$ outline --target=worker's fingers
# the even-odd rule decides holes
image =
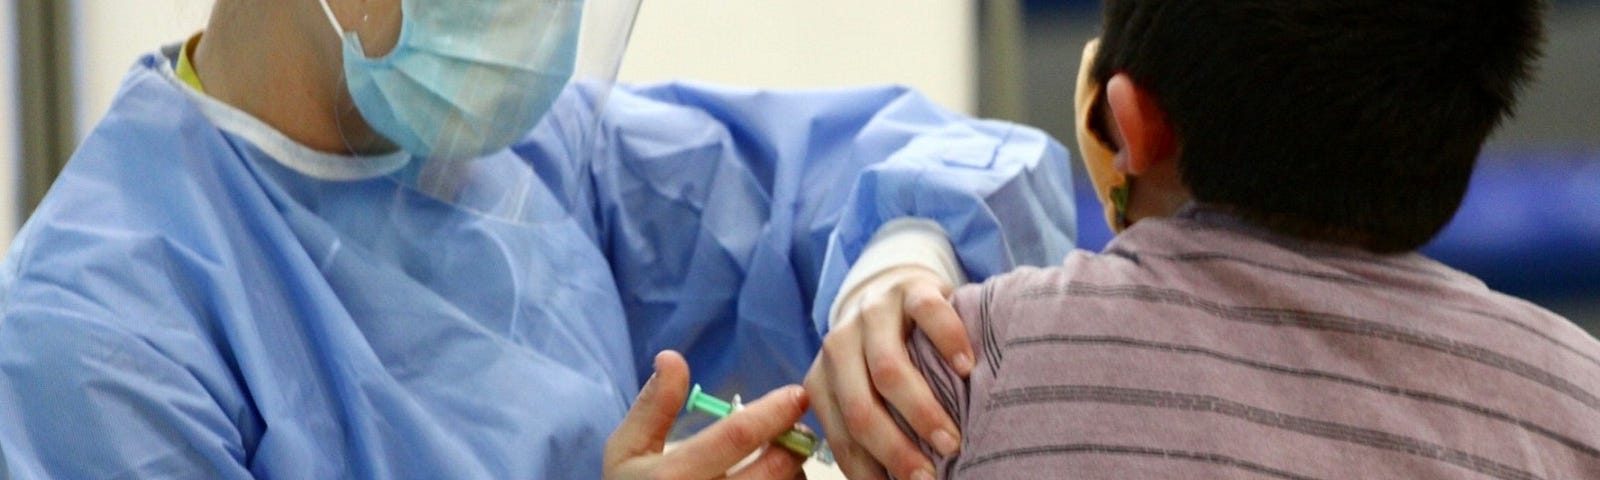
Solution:
[[[678,412],[684,404],[688,393],[689,381],[688,365],[679,353],[665,350],[655,357],[655,373],[642,389],[635,403],[608,441],[604,453],[604,464],[609,467],[639,456],[657,454],[661,452]]]
[[[775,390],[728,416],[688,439],[666,455],[664,465],[684,474],[679,476],[669,475],[665,478],[689,478],[689,473],[710,472],[726,472],[750,454],[793,428],[806,411],[808,400],[804,389],[798,386],[789,386]]]
[[[914,321],[916,328],[924,333],[939,351],[948,364],[963,378],[969,376],[975,363],[974,352],[964,323],[948,299],[952,288],[931,274],[904,287],[903,310]]]
[[[883,355],[867,349],[869,342],[828,352],[825,345],[824,350],[837,377],[832,384],[839,411],[852,438],[896,478],[914,478],[914,471],[933,475],[933,465],[901,430],[877,394],[884,387],[873,387],[881,375],[890,390],[903,389],[909,382],[922,381],[914,368],[910,368],[910,357],[904,353],[904,339],[901,339],[902,364],[897,366],[883,366],[884,371],[869,371],[869,355]],[[856,322],[861,323],[862,334],[869,334],[876,330],[888,330],[888,333],[877,333],[878,338],[904,338],[906,328],[898,302],[866,302]],[[892,361],[885,358],[877,358],[881,366]]]
[[[902,417],[915,433],[945,456],[954,455],[959,448],[959,434],[956,425],[932,391],[926,379],[912,362],[907,345],[905,318],[901,316],[898,304],[886,309],[868,308],[862,322],[865,337],[864,348],[868,371],[877,394]],[[894,433],[903,438],[905,445],[915,448],[896,425]],[[879,448],[899,449],[902,442],[896,441],[891,444],[879,445]],[[870,318],[874,315],[886,315],[881,318]],[[904,454],[892,451],[893,456]],[[936,295],[938,289],[929,289]],[[922,451],[915,450],[920,458]]]
[[[751,463],[728,475],[729,480],[789,480],[804,475],[801,471],[804,459],[798,455],[780,446],[772,445],[766,448],[757,459]]]
[[[882,466],[852,438],[851,433],[846,427],[838,405],[833,385],[839,381],[837,371],[856,371],[864,374],[864,361],[861,354],[859,324],[852,323],[835,330],[825,339],[823,348],[806,379],[806,388],[812,399],[812,407],[823,429],[836,463],[849,479],[888,479]],[[863,365],[854,369],[840,368],[840,364],[859,363]]]

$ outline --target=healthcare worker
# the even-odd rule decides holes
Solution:
[[[781,93],[680,84],[635,88],[610,86],[637,7],[637,0],[218,0],[205,34],[144,57],[134,65],[106,117],[89,135],[11,247],[0,273],[0,446],[12,478],[590,478],[662,473],[652,468],[691,468],[688,478],[716,477],[762,442],[736,438],[792,423],[807,400],[793,387],[780,389],[715,434],[690,437],[680,458],[717,458],[699,465],[659,460],[660,445],[689,377],[719,396],[760,394],[800,380],[820,345],[810,312],[831,307],[840,290],[898,293],[873,275],[844,278],[875,238],[947,234],[960,273],[979,279],[1023,263],[1054,263],[1071,245],[1073,219],[1054,208],[1071,198],[1064,149],[1034,129],[959,117],[900,87]],[[628,414],[637,393],[658,366],[667,385],[647,389],[648,406]],[[606,440],[628,415],[627,426],[605,460]],[[793,471],[792,458],[770,470],[737,472],[753,476]]]

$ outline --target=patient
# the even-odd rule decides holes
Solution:
[[[958,291],[954,299],[979,359],[967,381],[952,373],[924,336],[912,340],[920,368],[964,432],[959,456],[935,459],[945,478],[1600,478],[1600,343],[1568,321],[1523,301],[1489,290],[1482,282],[1415,253],[1451,219],[1463,197],[1480,145],[1511,110],[1540,45],[1542,5],[1535,0],[1301,1],[1263,0],[1106,0],[1102,41],[1089,45],[1078,89],[1079,135],[1086,164],[1118,236],[1101,253],[1075,252],[1058,268],[1024,270]]]

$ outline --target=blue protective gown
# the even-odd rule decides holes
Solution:
[[[414,166],[370,178],[318,180],[248,139],[249,121],[218,121],[217,109],[172,77],[170,53],[146,57],[133,69],[108,114],[87,139],[14,243],[0,274],[0,448],[13,478],[598,478],[603,443],[629,406],[656,350],[684,350],[697,380],[721,393],[756,393],[801,379],[820,342],[809,312],[830,302],[845,271],[880,223],[909,214],[937,220],[948,230],[969,275],[977,280],[1020,264],[1052,264],[1066,254],[1074,234],[1065,150],[1037,130],[955,116],[901,87],[782,93],[681,84],[615,89],[602,116],[603,148],[592,151],[572,145],[573,131],[595,123],[587,96],[572,90],[525,142],[472,164],[481,183],[523,184],[520,221],[478,214],[467,197],[453,204],[411,191]]]

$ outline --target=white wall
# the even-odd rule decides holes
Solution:
[[[620,76],[624,81],[641,82],[685,78],[759,87],[816,87],[879,83],[900,83],[917,87],[948,108],[966,112],[975,110],[975,0],[940,0],[912,3],[899,0],[645,0]],[[127,68],[141,55],[182,39],[204,27],[213,0],[72,0],[78,43],[74,46],[79,136],[85,135],[105,112]]]
[[[17,43],[15,21],[15,2],[2,2],[0,6],[0,52],[9,52],[9,55],[0,55],[0,253],[8,246],[19,223],[18,212],[21,194],[19,171],[21,163],[20,120],[17,85],[21,82],[17,72]]]
[[[895,0],[645,0],[619,78],[632,82],[688,78],[751,86],[776,87],[842,86],[869,83],[901,83],[916,87],[946,107],[970,113],[976,110],[976,0],[937,0],[912,2]]]
[[[142,54],[155,51],[164,45],[182,40],[204,27],[213,0],[71,0],[75,43],[72,48],[74,74],[78,79],[75,85],[75,99],[77,106],[76,124],[79,137],[85,136],[105,113],[127,70]]]

